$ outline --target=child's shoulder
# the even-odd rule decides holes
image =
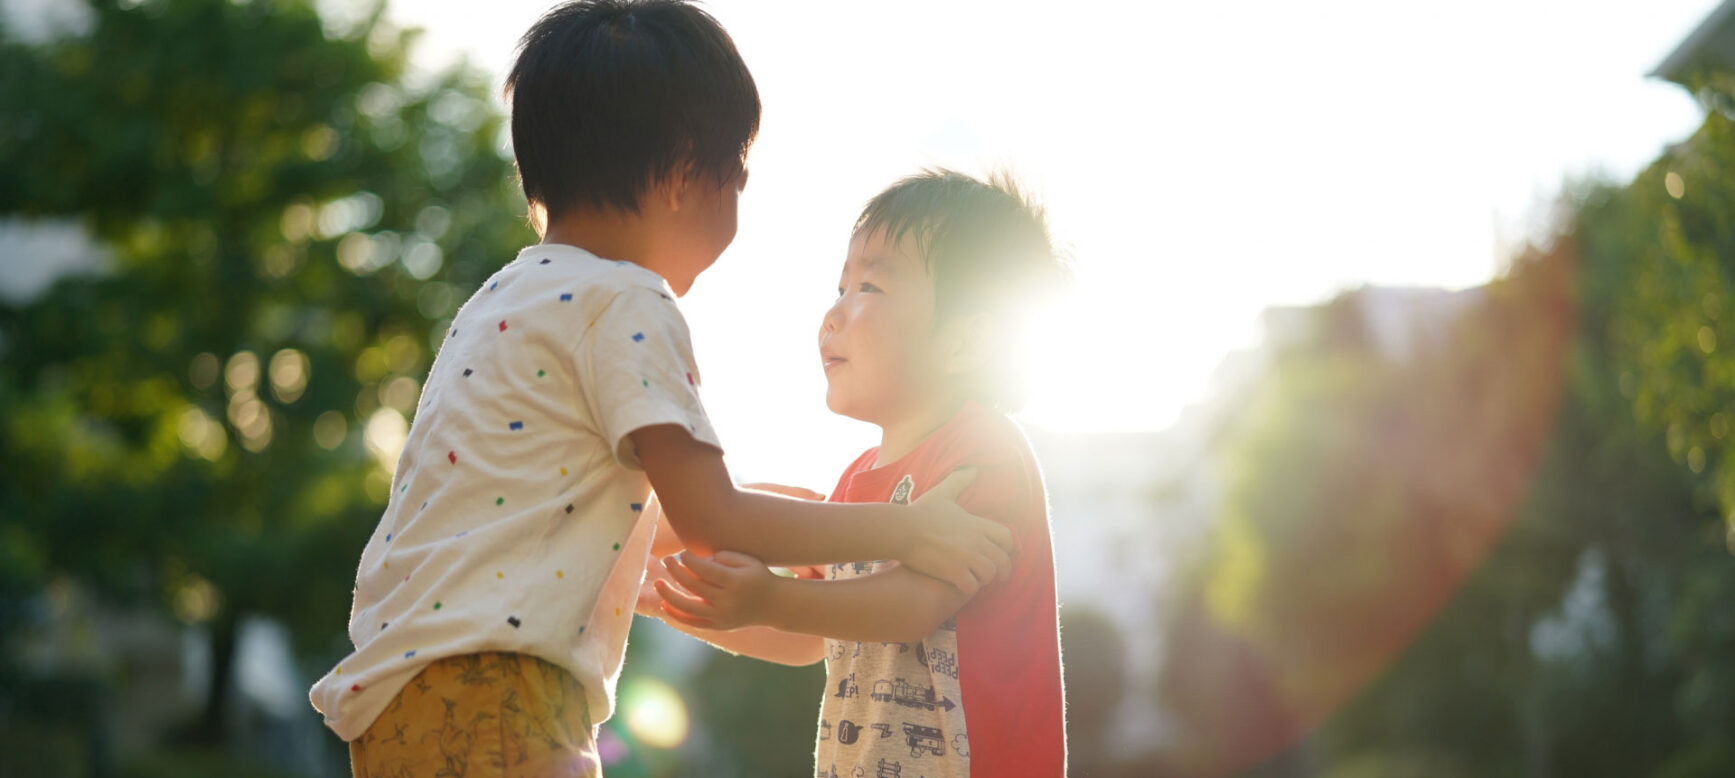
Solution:
[[[973,487],[965,492],[962,504],[971,512],[1028,527],[1046,526],[1046,492],[1039,465],[1022,428],[1005,414],[986,407],[973,405],[966,408],[952,425],[951,434],[932,461],[931,481],[962,468],[974,468],[978,473]]]
[[[950,465],[947,469],[966,466],[998,466],[1034,463],[1034,454],[1023,429],[1007,415],[991,408],[970,402],[963,408],[949,426],[936,460]]]
[[[1037,500],[1042,490],[1040,468],[1022,428],[1006,415],[990,408],[972,403],[968,405],[931,440],[931,448],[917,467],[929,481],[935,481],[954,471],[965,468],[978,469],[977,486],[992,485],[988,488],[1013,504]]]

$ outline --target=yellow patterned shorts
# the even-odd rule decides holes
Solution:
[[[363,735],[349,744],[354,778],[600,778],[601,772],[585,692],[573,676],[557,666],[532,656],[510,653],[480,653],[450,657],[433,662],[407,684]]]

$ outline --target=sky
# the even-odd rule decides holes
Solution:
[[[765,109],[735,243],[682,301],[703,375],[704,397],[737,478],[801,484],[824,491],[858,452],[877,443],[877,429],[828,413],[816,345],[818,321],[833,299],[851,225],[863,202],[896,179],[928,166],[1014,171],[1047,205],[1054,232],[1075,259],[1079,283],[1031,345],[1034,399],[1020,417],[1026,425],[1063,431],[1160,430],[1209,392],[1210,372],[1229,351],[1259,343],[1258,313],[1269,306],[1316,303],[1358,285],[1471,286],[1488,281],[1516,247],[1545,233],[1548,207],[1565,182],[1594,175],[1623,181],[1700,124],[1701,111],[1681,88],[1646,76],[1716,5],[1716,0],[1481,0],[1425,4],[1370,0],[1198,2],[899,0],[849,4],[803,0],[712,0],[704,5],[729,29],[758,83]],[[387,19],[422,30],[415,61],[428,70],[465,59],[501,85],[521,33],[552,3],[545,1],[389,0]],[[52,0],[0,0],[15,33],[66,25],[69,6]],[[367,11],[375,0],[317,0],[335,28]]]
[[[825,491],[854,455],[878,442],[877,429],[828,413],[816,349],[817,322],[833,298],[852,220],[866,199],[899,177],[936,164],[976,173],[1007,167],[1038,192],[1077,265],[1079,283],[1035,343],[1034,400],[1019,417],[1028,425],[1066,431],[1159,430],[1209,391],[1209,375],[1227,352],[1259,342],[1258,313],[1268,306],[1315,303],[1362,284],[1462,287],[1485,283],[1517,245],[1544,232],[1547,208],[1564,182],[1592,175],[1626,179],[1701,122],[1701,111],[1681,88],[1646,76],[1715,5],[1715,0],[1386,2],[1050,3],[891,0],[855,3],[712,0],[706,6],[731,33],[758,83],[765,109],[735,243],[681,302],[692,329],[707,403],[738,478],[802,484]],[[519,37],[549,3],[497,0],[485,7],[453,0],[391,0],[388,19],[425,29],[416,56],[428,68],[464,57],[501,83]]]

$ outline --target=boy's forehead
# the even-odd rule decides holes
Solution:
[[[913,240],[909,235],[895,243],[888,240],[883,230],[859,233],[852,237],[845,263],[846,270],[852,267],[863,273],[871,269],[891,273],[899,273],[918,267]]]

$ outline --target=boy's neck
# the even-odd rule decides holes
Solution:
[[[880,467],[897,461],[916,449],[930,436],[954,417],[965,406],[962,398],[948,398],[943,401],[932,403],[914,412],[903,415],[895,421],[880,424],[882,432],[882,440],[876,455],[875,467]]]
[[[657,260],[660,256],[658,231],[637,214],[600,210],[582,210],[558,218],[550,217],[541,243],[570,245],[584,250],[600,258],[632,262],[655,272],[665,280],[678,295],[685,295],[693,280],[676,277]]]

